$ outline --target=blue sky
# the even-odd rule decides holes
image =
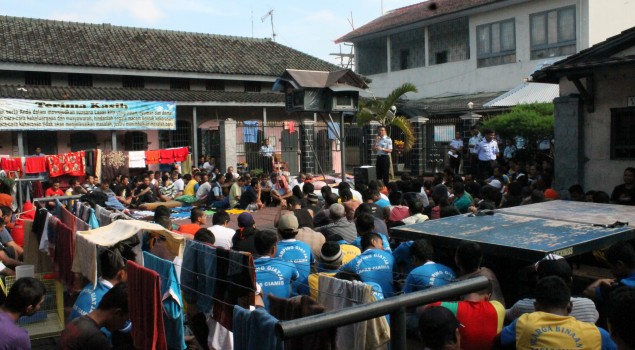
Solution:
[[[215,1],[211,0],[22,0],[18,1],[3,1],[1,15],[93,23],[109,23],[115,25],[251,37],[262,38],[271,37],[271,23],[269,18],[262,22],[260,18],[273,8],[274,24],[277,42],[336,64],[340,63],[330,53],[339,52],[341,46],[333,44],[334,40],[352,30],[349,22],[351,15],[356,28],[381,15],[382,7],[386,11],[424,1],[398,0],[324,0],[318,1],[260,0]],[[342,46],[343,52],[350,52],[350,48]]]

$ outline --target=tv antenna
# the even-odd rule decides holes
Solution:
[[[273,9],[271,9],[271,10],[261,17],[261,21],[264,23],[267,18],[270,18],[272,34],[272,39],[275,43],[276,35],[274,28],[274,24]]]
[[[344,43],[339,45],[339,53],[330,53],[331,56],[336,56],[336,59],[340,59],[340,65],[342,68],[353,69],[354,67],[354,60],[355,56],[354,51],[354,45],[350,43]],[[349,24],[354,31],[356,26],[354,24],[352,10],[349,17],[351,18],[347,18]],[[350,48],[350,52],[348,53],[343,52],[342,45]]]

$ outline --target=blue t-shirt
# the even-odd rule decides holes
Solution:
[[[384,209],[383,208],[390,206],[390,202],[387,200],[383,198],[380,199],[375,202],[376,206],[377,204],[380,208]]]
[[[368,249],[360,255],[341,267],[340,271],[355,273],[359,275],[364,283],[374,282],[380,285],[385,297],[391,297],[394,293],[392,273],[394,261],[392,254],[383,250],[375,249]]]
[[[69,322],[77,318],[88,314],[97,308],[104,295],[112,288],[112,284],[109,282],[104,280],[100,280],[94,289],[92,283],[87,284],[80,292],[73,306],[68,318]]]
[[[413,269],[408,275],[402,291],[406,293],[422,290],[432,287],[436,287],[446,285],[454,281],[456,277],[452,269],[444,265],[432,262],[428,262]]]
[[[382,233],[376,233],[381,236],[382,241],[382,245],[384,250],[390,252],[392,251],[390,244],[387,237]],[[355,240],[350,243],[350,244],[362,249],[361,244],[361,236],[358,236]]]
[[[293,263],[299,272],[299,277],[294,285],[294,294],[300,294],[309,295],[308,281],[308,277],[311,272],[311,264],[315,263],[315,259],[312,253],[310,246],[304,242],[293,239],[289,239],[287,240],[282,240],[278,242],[277,255],[275,255],[285,261]]]
[[[394,267],[395,271],[395,279],[401,279],[405,277],[413,270],[414,266],[412,262],[412,258],[410,254],[410,247],[413,245],[414,241],[409,241],[401,243],[392,253],[395,261]]]
[[[295,265],[276,257],[273,258],[266,256],[254,260],[256,275],[256,281],[263,291],[263,296],[265,307],[268,311],[269,305],[267,295],[270,294],[280,298],[289,298],[291,295],[291,283],[299,278],[299,273]]]
[[[161,292],[162,296],[164,328],[166,336],[166,340],[169,348],[182,350],[187,348],[184,338],[184,318],[182,308],[183,304],[181,292],[174,264],[170,261],[158,257],[148,252],[143,252],[144,260],[144,267],[155,271],[159,274],[161,282]]]

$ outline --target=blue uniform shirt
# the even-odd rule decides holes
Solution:
[[[294,264],[298,271],[300,276],[297,281],[298,285],[294,285],[294,289],[300,294],[309,295],[308,284],[308,277],[311,272],[310,270],[311,264],[315,263],[315,259],[312,253],[310,246],[304,242],[293,239],[289,239],[287,240],[282,240],[278,242],[277,256],[283,260]]]
[[[395,278],[401,279],[406,276],[412,271],[414,267],[412,263],[412,258],[410,254],[410,249],[414,241],[408,241],[402,243],[392,252],[395,262],[394,268],[395,270]]]
[[[381,236],[383,249],[388,252],[391,252],[391,249],[390,244],[387,237],[382,233],[376,233]],[[361,236],[358,236],[355,240],[350,243],[350,244],[355,246],[361,249]]]
[[[68,318],[69,322],[79,317],[86,315],[96,309],[103,297],[113,286],[110,282],[103,279],[100,279],[94,289],[92,283],[87,284],[80,292],[73,306]]]
[[[269,307],[268,294],[272,294],[277,297],[282,298],[289,298],[291,295],[291,283],[299,278],[299,273],[295,265],[276,257],[272,258],[267,256],[263,256],[254,260],[256,275],[256,281],[263,291],[263,296],[265,307],[268,311]]]
[[[392,254],[383,250],[375,249],[368,249],[340,268],[341,271],[359,274],[363,282],[374,282],[380,285],[385,297],[391,297],[394,293],[392,273],[393,269],[394,261]]]
[[[446,285],[454,281],[456,277],[452,269],[446,266],[432,262],[428,262],[413,269],[407,276],[405,284],[402,292],[407,293],[422,290],[432,287],[436,287]]]

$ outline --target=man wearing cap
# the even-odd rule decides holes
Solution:
[[[277,252],[276,256],[286,261],[294,264],[299,273],[299,277],[293,289],[294,294],[300,294],[309,295],[308,285],[308,277],[311,272],[311,268],[316,262],[315,258],[312,253],[311,249],[306,243],[296,240],[299,226],[297,218],[292,214],[285,214],[280,217],[278,224],[278,233],[282,239],[277,244]]]
[[[257,255],[258,255],[254,262],[257,283],[262,289],[265,308],[269,311],[269,301],[266,296],[270,294],[280,298],[289,298],[291,295],[291,283],[299,278],[299,273],[294,264],[291,264],[277,257],[277,246],[278,236],[276,232],[265,230],[257,232],[254,238],[254,243]]]
[[[383,250],[382,240],[380,236],[376,233],[371,232],[362,237],[361,242],[363,253],[341,267],[340,271],[359,274],[363,282],[373,282],[380,285],[385,297],[391,297],[394,293],[392,272],[393,270],[394,260],[392,254]]]
[[[342,239],[342,237],[338,234],[334,234],[329,237],[327,241],[330,241],[338,243],[342,252],[343,257],[342,260],[342,265],[346,264],[358,256],[361,255],[361,251],[358,247],[351,244]]]
[[[330,241],[325,243],[321,248],[319,261],[318,272],[310,274],[308,280],[310,295],[313,299],[317,300],[318,289],[319,285],[319,276],[326,276],[333,277],[338,271],[342,264],[343,258],[343,254],[340,245],[336,242]]]
[[[318,230],[328,239],[329,235],[338,234],[349,243],[355,240],[357,236],[357,232],[354,223],[349,222],[346,217],[346,212],[344,206],[341,204],[336,203],[331,205],[329,208],[329,217],[332,223],[319,227]]]
[[[238,229],[232,239],[232,249],[238,251],[249,252],[255,254],[254,238],[257,231],[255,227],[255,221],[252,215],[247,212],[243,212],[237,217]]]

